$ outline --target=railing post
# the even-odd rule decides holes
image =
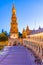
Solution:
[[[42,57],[43,55],[43,47],[42,49]]]

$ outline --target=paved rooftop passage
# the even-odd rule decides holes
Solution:
[[[0,65],[36,65],[34,61],[35,58],[34,57],[31,51],[26,48],[22,46],[13,46],[9,47],[5,47],[5,49],[4,49],[2,54],[0,54]]]

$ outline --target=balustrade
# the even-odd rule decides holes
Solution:
[[[42,38],[38,39],[38,36],[36,40],[36,38],[29,38],[28,40],[26,39],[23,40],[23,44],[25,45],[33,51],[35,51],[33,52],[39,56],[39,57],[43,59],[42,56],[43,58],[43,42],[42,41],[38,41]],[[42,43],[41,44],[41,42],[42,42]]]

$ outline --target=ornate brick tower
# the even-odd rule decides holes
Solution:
[[[12,8],[12,12],[11,23],[10,34],[10,38],[18,38],[18,26],[16,14],[16,9],[14,8],[14,4]]]
[[[26,30],[26,37],[28,37],[29,36],[31,31],[27,25]]]
[[[26,38],[26,32],[24,28],[22,32],[22,37],[25,38]]]

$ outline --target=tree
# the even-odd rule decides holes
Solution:
[[[19,32],[18,36],[19,34],[19,38],[22,38],[22,33]]]
[[[0,41],[4,41],[8,40],[8,35],[7,31],[4,32],[3,30],[0,34]]]
[[[2,32],[4,32],[4,29],[2,29]]]

